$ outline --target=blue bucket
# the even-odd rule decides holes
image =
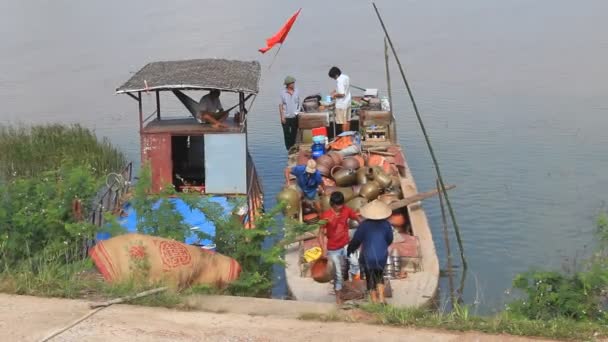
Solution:
[[[315,143],[311,146],[311,150],[313,159],[316,159],[325,154],[325,144],[323,143]]]

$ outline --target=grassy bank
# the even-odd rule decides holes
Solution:
[[[0,179],[36,177],[45,172],[56,170],[63,165],[68,164],[90,167],[96,176],[104,176],[108,173],[120,170],[126,163],[126,159],[123,153],[113,146],[106,139],[98,140],[93,132],[79,125],[70,126],[55,124],[53,125],[39,125],[30,127],[20,126],[0,126]]]
[[[363,322],[372,324],[387,325],[399,327],[407,327],[424,328],[457,331],[475,331],[493,334],[507,334],[519,336],[541,337],[565,340],[579,340],[586,341],[604,338],[608,336],[608,329],[606,325],[595,322],[583,322],[565,318],[557,318],[546,320],[532,320],[506,312],[493,316],[472,316],[466,307],[456,307],[451,313],[443,313],[422,309],[405,309],[379,305],[363,305],[360,310],[338,311],[326,315],[310,314],[303,314],[300,318],[304,320],[354,322]]]

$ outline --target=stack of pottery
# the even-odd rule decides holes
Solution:
[[[316,159],[318,172],[323,176],[323,184],[326,190],[324,195],[320,196],[322,210],[330,210],[330,194],[336,191],[342,192],[347,206],[357,211],[364,205],[378,198],[389,204],[402,198],[400,178],[393,165],[384,157],[373,153],[363,156],[359,154],[349,155],[335,151],[330,151],[329,153],[322,155]],[[293,196],[292,192],[284,190],[278,195],[288,203],[288,212],[295,208],[299,210],[299,206],[291,205]],[[306,219],[315,220],[312,216]],[[302,160],[310,155],[302,156]]]

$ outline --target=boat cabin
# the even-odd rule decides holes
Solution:
[[[127,94],[137,102],[139,115],[140,148],[142,164],[149,163],[152,173],[152,190],[159,193],[165,186],[174,186],[178,192],[199,192],[205,194],[248,194],[254,176],[255,170],[247,149],[247,107],[258,92],[258,85],[260,74],[260,64],[256,61],[249,62],[220,59],[197,59],[191,60],[156,62],[147,64],[115,91],[119,94]],[[221,90],[220,97],[223,107],[229,114],[220,128],[199,119],[199,99],[213,89]],[[161,94],[163,99],[176,99],[175,104],[161,108]],[[144,106],[152,104],[154,111],[144,114]]]

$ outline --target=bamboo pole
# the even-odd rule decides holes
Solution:
[[[439,166],[438,162],[431,144],[430,139],[423,122],[404,71],[391,39],[381,16],[375,3],[372,3],[373,6],[392,51],[399,68],[403,80],[408,94],[413,106],[417,119],[422,131],[434,165],[437,175],[439,181],[445,197],[446,202],[454,228],[459,246],[464,270],[467,270],[467,263],[464,254],[463,245],[458,224],[456,220],[452,205],[446,192],[446,188]]]
[[[454,295],[453,271],[451,250],[448,235],[448,228],[446,214],[443,200],[443,196],[439,195],[439,199],[442,217],[443,231],[444,243],[446,247],[447,259],[447,270],[450,298],[453,307],[455,302]],[[438,180],[436,180],[437,191],[440,192],[440,185]]]

